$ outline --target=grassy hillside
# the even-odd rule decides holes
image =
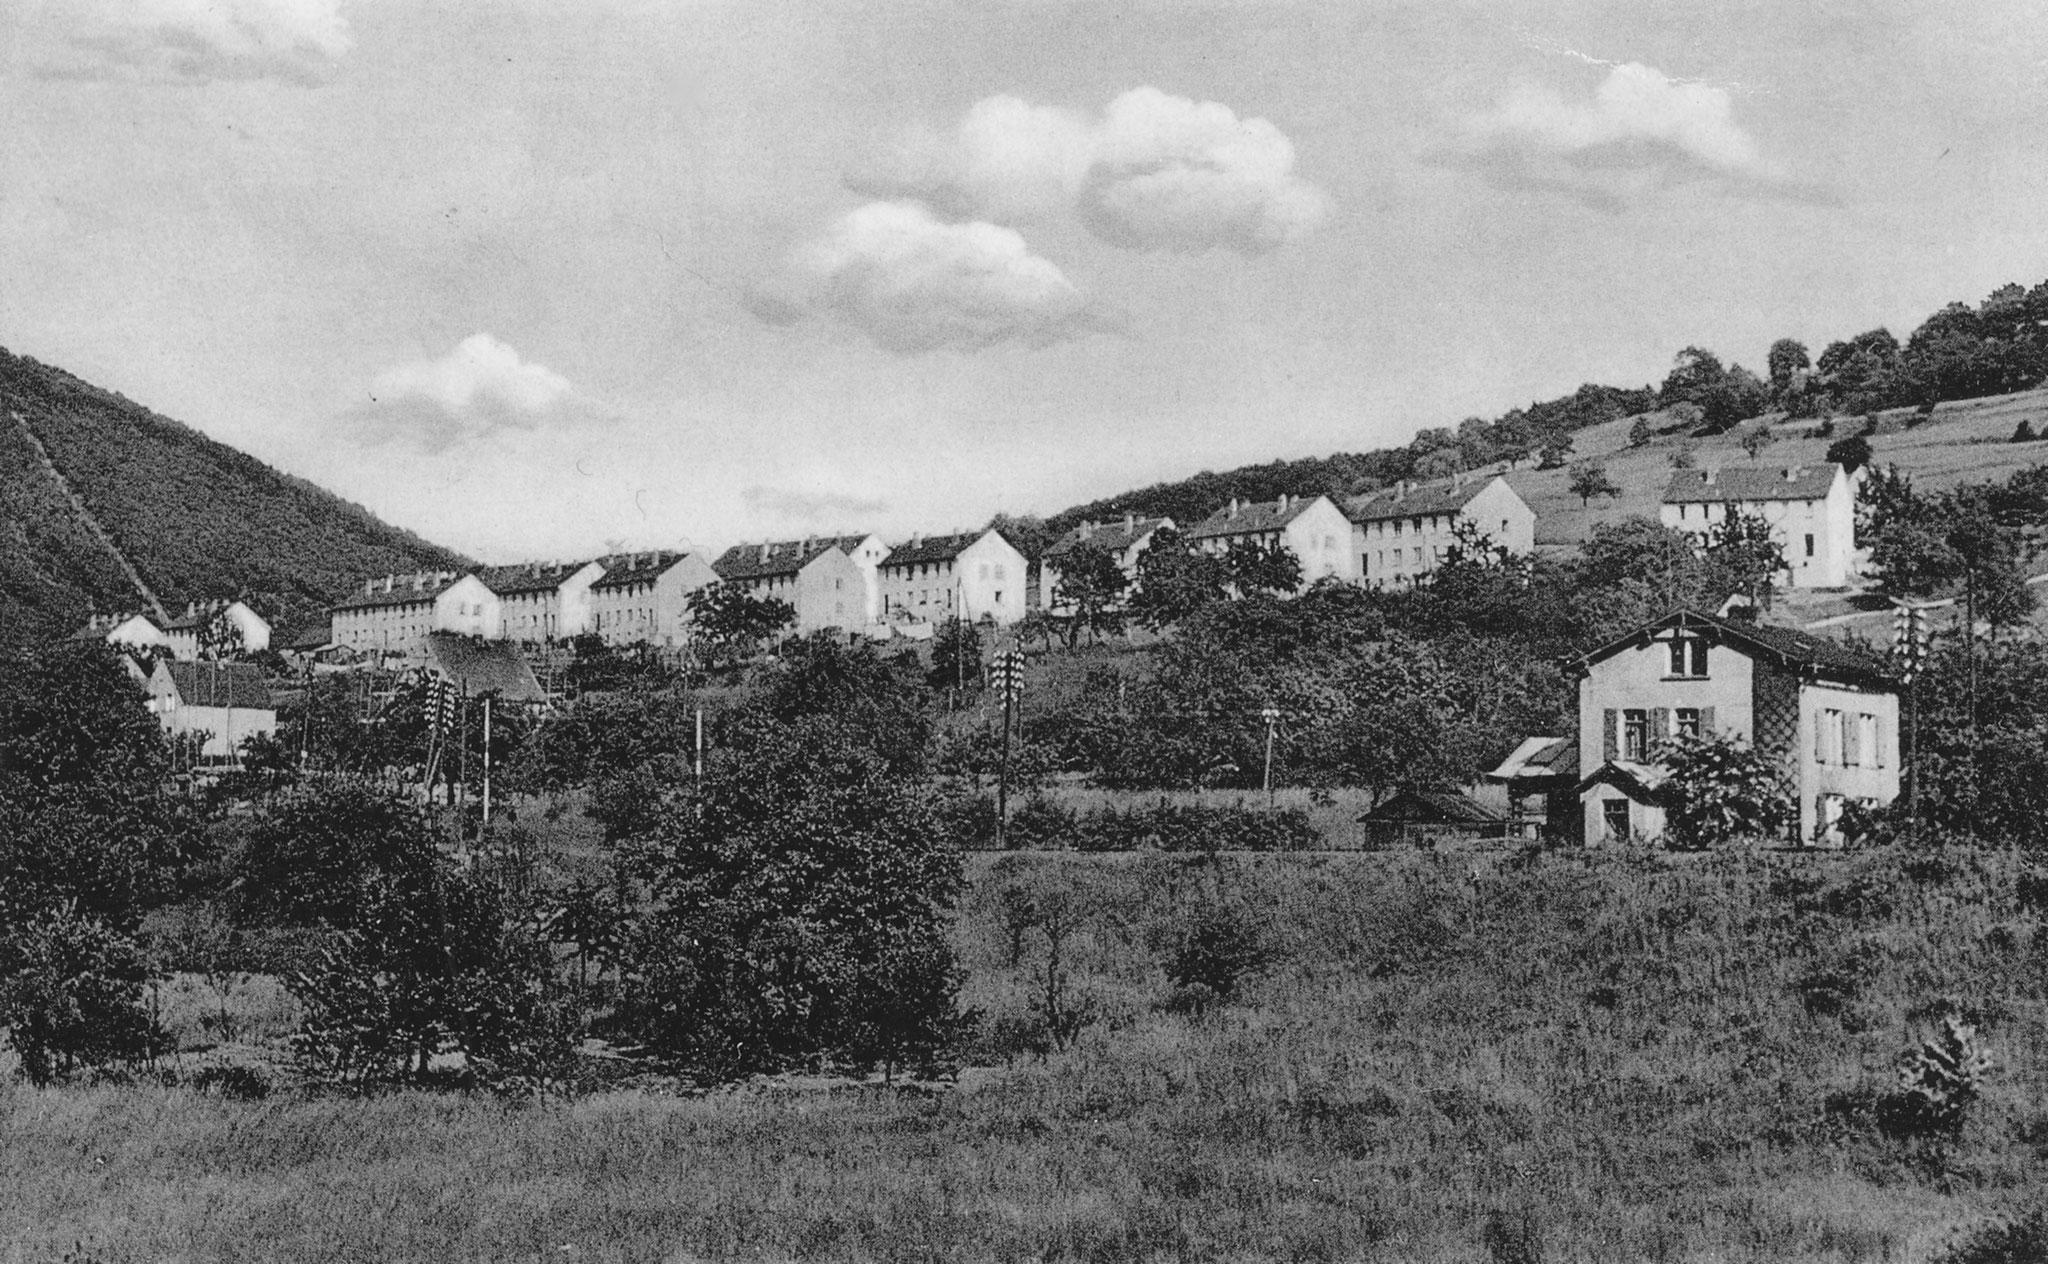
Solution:
[[[53,1260],[79,1242],[97,1260],[1193,1260],[1870,1262],[1935,1260],[1948,1236],[2031,1204],[2048,1179],[2048,1051],[2041,876],[2012,855],[1961,850],[1920,856],[1553,857],[1500,873],[1485,856],[1224,857],[1016,855],[977,859],[958,929],[969,1001],[986,1015],[976,1066],[950,1084],[903,1089],[824,1078],[770,1079],[698,1096],[656,1079],[552,1108],[410,1092],[363,1100],[275,1094],[263,1102],[153,1086],[16,1089],[0,1097],[0,1259]],[[1917,1133],[1890,1107],[1899,1061],[1954,1014],[1972,1023],[1993,1064],[1954,1130]],[[1254,915],[1267,963],[1242,979],[1235,1001],[1202,1009],[1167,974],[1189,932],[1221,905]],[[1050,943],[1033,911],[1056,908],[1072,921],[1054,974],[1077,1034],[1059,1050],[1041,1044]],[[233,989],[243,1040],[288,1029],[291,1008],[269,984]],[[196,1022],[215,1003],[188,978],[171,1018],[198,1045],[222,1036]]]
[[[458,564],[459,556],[379,521],[367,511],[70,374],[0,349],[0,610],[0,642],[19,644],[74,630],[92,610],[139,609],[144,602],[115,554],[125,557],[134,574],[167,605],[218,597],[241,597],[278,622],[307,618],[360,575]]]

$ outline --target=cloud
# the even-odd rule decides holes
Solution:
[[[45,78],[109,79],[124,78],[193,82],[278,78],[304,83],[317,83],[324,67],[350,50],[354,42],[338,0],[60,0],[51,9],[70,26],[67,42],[74,59],[39,68]]]
[[[484,332],[469,336],[445,356],[395,366],[375,376],[368,401],[352,412],[366,437],[376,441],[409,441],[429,451],[443,451],[459,443],[481,439],[506,430],[533,430],[569,423],[593,415],[567,379],[542,365],[522,360],[513,347]]]
[[[1100,118],[1007,96],[990,97],[974,105],[950,133],[921,128],[907,132],[879,162],[848,177],[849,186],[873,196],[918,198],[948,214],[1013,219],[1043,218],[1071,209],[1099,239],[1127,249],[1197,252],[1220,248],[1253,255],[1299,240],[1326,219],[1331,203],[1324,191],[1294,175],[1296,155],[1291,141],[1266,119],[1238,117],[1228,106],[1178,97],[1146,85],[1111,100]]]
[[[1616,210],[1650,192],[1684,182],[1711,182],[1732,190],[1801,198],[1819,198],[1816,188],[1791,179],[1765,156],[1755,139],[1735,121],[1732,98],[1725,88],[1673,79],[1641,63],[1613,64],[1590,100],[1569,101],[1550,88],[1526,85],[1504,94],[1492,109],[1466,119],[1462,142],[1435,156],[1439,161],[1476,170],[1500,187],[1561,192],[1600,209]]]
[[[830,316],[857,328],[885,349],[908,354],[949,346],[976,348],[1009,341],[1044,347],[1104,327],[1100,314],[1053,263],[1034,254],[1016,231],[985,222],[945,223],[915,202],[874,202],[850,211],[818,238],[798,248],[778,271],[755,287],[748,304],[760,319],[787,325],[815,316]]]
[[[885,499],[842,492],[825,491],[819,492],[757,485],[746,488],[741,494],[741,501],[756,514],[805,523],[819,523],[829,520],[838,522],[881,514],[889,508]]]

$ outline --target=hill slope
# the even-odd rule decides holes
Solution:
[[[333,595],[364,574],[459,565],[460,556],[378,520],[366,510],[61,370],[0,350],[0,643],[17,645],[70,632],[95,610],[147,609],[155,597],[168,607],[215,597],[241,597],[273,620],[288,624],[316,614]]]

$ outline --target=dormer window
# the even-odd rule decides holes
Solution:
[[[1670,675],[1676,677],[1705,678],[1708,674],[1708,644],[1705,639],[1693,636],[1677,637],[1669,642],[1670,664]]]

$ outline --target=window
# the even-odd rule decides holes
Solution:
[[[1625,759],[1640,762],[1647,759],[1649,725],[1647,711],[1640,709],[1628,709],[1623,711],[1623,731],[1622,754]]]
[[[1862,750],[1865,764],[1870,767],[1881,768],[1885,766],[1882,758],[1883,750],[1880,740],[1879,718],[1873,714],[1858,715]]]
[[[998,604],[1002,603],[1003,599],[1003,594],[1002,590],[995,590],[994,595],[994,601]]]
[[[1004,564],[996,564],[994,568],[994,579],[998,582],[1003,582],[1006,578],[1006,568]]]
[[[1419,516],[1412,519],[1412,528],[1416,533],[1420,533],[1423,529],[1423,519]]]
[[[1815,556],[1815,536],[1811,533],[1806,533],[1804,537],[1804,553],[1807,558],[1811,558]]]
[[[1509,533],[1510,525],[1508,518],[1500,520],[1500,530],[1504,541]]]
[[[1413,563],[1417,566],[1421,566],[1423,559],[1423,551],[1422,547],[1418,546],[1413,549]]]
[[[1841,748],[1842,714],[1839,710],[1826,709],[1818,713],[1814,736],[1814,757],[1817,763],[1827,763],[1838,754]]]
[[[1708,675],[1708,643],[1701,637],[1678,637],[1669,642],[1670,664],[1670,676],[1701,678]]]
[[[1397,518],[1393,523],[1393,531],[1395,535],[1402,535],[1404,528],[1404,522]]]
[[[1631,833],[1629,803],[1627,799],[1607,799],[1602,802],[1603,822],[1609,839],[1627,839]]]
[[[1696,738],[1702,735],[1701,711],[1697,708],[1678,708],[1674,711],[1676,736]]]

